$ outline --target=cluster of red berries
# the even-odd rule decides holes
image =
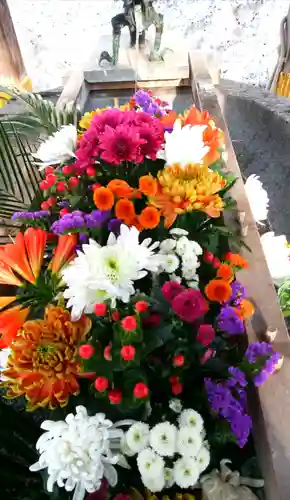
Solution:
[[[206,250],[204,250],[203,256],[203,260],[208,263],[212,265],[212,267],[216,269],[216,268],[220,267],[221,263],[221,261],[212,253]]]
[[[176,396],[182,393],[183,387],[178,376],[173,376],[171,377],[170,378],[171,388],[172,394],[176,395]]]
[[[134,397],[137,399],[143,399],[148,397],[149,391],[148,387],[144,382],[139,382],[135,384],[133,391]],[[109,386],[109,380],[105,377],[100,376],[95,379],[94,385],[95,389],[99,392],[104,392],[108,390]],[[109,401],[113,404],[120,404],[122,400],[122,392],[117,389],[112,389],[108,391],[108,397]]]

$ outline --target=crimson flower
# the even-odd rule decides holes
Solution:
[[[123,125],[119,125],[114,129],[108,126],[105,127],[105,130],[100,139],[101,158],[111,164],[118,165],[124,161],[140,163],[143,161],[144,157],[140,151],[140,146],[146,143],[145,139],[141,139],[137,129],[136,128]]]
[[[191,289],[182,292],[177,295],[172,302],[171,306],[174,312],[184,321],[189,323],[195,321],[199,317],[205,314],[208,310],[208,304],[200,291]]]

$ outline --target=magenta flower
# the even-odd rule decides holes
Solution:
[[[171,304],[175,297],[179,294],[185,290],[185,289],[182,285],[175,281],[167,281],[162,287],[162,293],[165,299]]]
[[[146,141],[141,147],[141,152],[144,156],[153,159],[151,160],[156,160],[157,153],[160,151],[164,140],[163,135],[157,132],[153,127],[148,124],[143,124],[139,129],[140,137]]]
[[[140,146],[146,142],[145,140],[140,138],[138,131],[134,128],[122,125],[119,125],[114,129],[108,126],[106,126],[105,130],[100,139],[101,158],[111,164],[119,165],[124,161],[134,162],[139,163],[143,161],[144,157],[140,152]]]
[[[171,305],[174,312],[184,321],[189,323],[194,321],[201,316],[203,316],[208,310],[208,304],[201,292],[198,290],[189,289],[178,294],[173,300]]]
[[[196,339],[203,346],[207,346],[212,343],[213,340],[215,336],[215,331],[211,324],[203,324],[199,326],[199,327]]]

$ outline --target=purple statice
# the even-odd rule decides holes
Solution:
[[[142,108],[144,112],[147,112],[147,110],[149,107],[152,101],[152,100],[149,94],[145,91],[141,89],[136,92],[134,97],[136,104]]]
[[[222,308],[217,318],[218,328],[222,331],[230,335],[244,334],[245,330],[244,323],[238,314],[234,307],[232,307],[227,305]]]
[[[120,219],[116,218],[112,218],[108,223],[108,231],[114,233],[117,237],[120,233],[120,229],[122,222]]]
[[[246,390],[240,387],[237,391],[233,392],[235,389],[231,390],[226,384],[228,383],[216,383],[207,378],[205,381],[205,386],[207,393],[208,400],[213,411],[219,416],[224,418],[229,424],[232,432],[236,439],[237,443],[240,448],[244,447],[248,440],[252,425],[251,417],[246,413]]]
[[[232,293],[228,303],[233,303],[234,305],[238,305],[241,301],[243,299],[246,297],[246,291],[244,286],[238,281],[235,281],[231,283],[231,284]]]
[[[256,341],[249,344],[247,349],[245,355],[246,358],[249,363],[255,363],[258,359],[259,358],[263,357],[267,357],[273,353],[273,349],[271,345],[265,342]]]
[[[278,352],[274,352],[271,344],[264,342],[257,341],[250,344],[247,349],[245,355],[245,359],[250,365],[254,365],[252,373],[253,379],[255,386],[260,386],[268,379],[270,375],[274,373],[277,365],[281,358],[281,356]]]
[[[72,212],[63,216],[58,220],[51,225],[51,231],[58,235],[63,234],[69,232],[85,232],[85,230],[91,230],[100,228],[106,221],[108,219],[110,212],[107,211],[95,210],[88,214],[85,213],[79,210],[76,210]]]
[[[15,212],[12,217],[13,222],[14,221],[26,221],[37,220],[48,217],[51,213],[47,210],[39,210],[41,211],[27,212]]]
[[[66,208],[70,206],[70,203],[67,201],[61,201],[57,203],[58,206],[62,208]]]
[[[108,219],[110,215],[110,211],[93,210],[91,213],[85,215],[86,228],[90,229],[99,229]]]
[[[246,387],[247,385],[247,381],[244,372],[242,372],[239,368],[231,366],[232,367],[229,367],[228,371],[231,376],[227,381],[227,385],[230,387],[237,387],[235,386]]]
[[[275,352],[274,351],[271,357],[266,361],[263,367],[259,373],[253,377],[253,381],[255,386],[257,387],[263,385],[263,384],[275,371],[277,363],[279,362],[281,357],[279,353]]]

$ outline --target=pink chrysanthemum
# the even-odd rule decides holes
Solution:
[[[189,323],[194,321],[201,316],[205,314],[208,310],[208,304],[200,291],[191,289],[182,292],[177,295],[172,302],[171,306],[174,312],[184,321]]]
[[[162,293],[165,299],[170,303],[174,300],[176,296],[185,291],[185,289],[182,285],[175,281],[167,281],[162,287]]]
[[[122,112],[117,108],[109,109],[101,114],[94,117],[91,124],[89,132],[91,128],[97,131],[98,135],[104,133],[107,125],[108,126],[114,129],[119,125],[124,122],[124,117],[125,119],[126,112]]]
[[[139,134],[135,127],[131,127],[120,125],[114,129],[108,126],[106,126],[105,130],[100,139],[101,158],[111,164],[118,165],[124,161],[134,162],[139,163],[143,161],[144,157],[140,151],[140,146],[145,143],[145,140],[140,138]]]
[[[163,135],[157,132],[156,129],[148,124],[143,124],[139,129],[140,137],[147,142],[141,146],[141,152],[144,156],[153,159],[151,160],[156,160],[157,153],[161,150],[163,142],[164,142]]]

